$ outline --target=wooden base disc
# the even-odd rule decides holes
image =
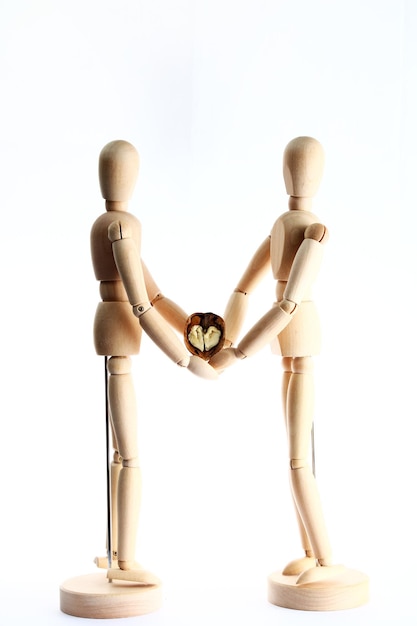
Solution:
[[[351,609],[365,604],[369,598],[369,578],[364,574],[354,570],[347,569],[335,578],[306,586],[296,585],[297,576],[290,576],[284,575],[280,572],[275,572],[268,577],[268,601],[275,605],[286,608],[310,611],[330,611]]]
[[[162,604],[162,585],[145,586],[125,581],[117,581],[109,582],[105,573],[100,572],[68,579],[60,586],[60,608],[62,612],[73,616],[87,618],[122,618],[143,615],[154,611],[160,608]]]

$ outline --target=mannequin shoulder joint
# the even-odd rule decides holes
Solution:
[[[312,239],[317,241],[320,243],[325,244],[329,237],[328,229],[322,224],[318,223],[314,223],[309,225],[306,229],[304,233],[304,239]]]
[[[124,239],[132,237],[132,230],[129,224],[122,220],[116,220],[109,225],[108,230],[108,238],[112,243],[121,239]]]

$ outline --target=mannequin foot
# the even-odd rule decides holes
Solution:
[[[95,557],[94,562],[97,567],[101,569],[108,569],[109,565],[109,561],[107,556],[102,556],[100,557]],[[118,566],[117,560],[112,560],[112,564],[111,567],[117,568]]]
[[[329,565],[327,566],[318,566],[306,570],[299,575],[296,582],[297,586],[312,586],[316,583],[325,582],[332,583],[333,579],[336,579],[347,570],[344,565]]]
[[[312,568],[316,568],[316,559],[313,557],[306,556],[301,558],[293,560],[284,567],[282,574],[290,576],[298,575]]]
[[[107,577],[110,581],[115,580],[122,580],[134,582],[144,586],[150,586],[159,585],[161,580],[149,571],[145,570],[141,565],[133,561],[118,561],[118,567],[113,567],[107,570]]]

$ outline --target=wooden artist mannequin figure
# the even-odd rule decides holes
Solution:
[[[154,610],[160,606],[159,580],[134,561],[141,491],[141,477],[138,454],[136,402],[131,372],[131,355],[139,353],[142,329],[164,353],[177,364],[204,378],[213,379],[218,375],[207,362],[190,354],[173,329],[183,334],[188,315],[177,305],[163,296],[141,258],[141,225],[137,218],[128,212],[128,204],[134,189],[139,169],[139,156],[134,146],[125,141],[112,141],[102,149],[99,159],[99,179],[106,210],[94,223],[91,230],[91,253],[95,275],[100,284],[101,301],[97,307],[94,324],[94,341],[97,354],[106,357],[108,376],[108,405],[113,439],[114,459],[111,465],[111,532],[107,542],[111,545],[111,555],[95,559],[99,568],[107,568],[107,579],[119,583],[103,586],[101,579],[80,577],[61,587],[61,607],[64,612],[83,617],[120,617],[137,615]]]
[[[97,309],[94,326],[94,340],[97,354],[108,356],[109,387],[108,396],[114,443],[115,454],[112,466],[112,479],[114,496],[113,528],[112,545],[113,557],[122,571],[133,570],[131,580],[148,581],[146,572],[139,571],[134,559],[140,488],[140,474],[137,445],[136,416],[136,405],[131,370],[130,355],[139,353],[142,328],[175,363],[203,377],[213,378],[217,375],[208,364],[190,355],[170,326],[182,333],[188,316],[182,309],[162,295],[140,257],[141,235],[141,226],[137,218],[128,212],[128,203],[133,191],[139,168],[139,157],[135,148],[126,141],[115,141],[106,145],[101,152],[99,160],[99,175],[102,194],[106,202],[106,212],[97,219],[92,228],[91,235],[92,259],[96,277],[100,282],[100,292],[102,300]],[[110,572],[111,577],[115,576],[117,572]]]
[[[347,569],[332,564],[331,551],[315,479],[308,461],[314,406],[313,372],[312,356],[318,354],[320,347],[320,329],[316,309],[311,297],[311,288],[321,263],[324,245],[328,236],[326,228],[311,211],[312,201],[320,183],[324,164],[324,153],[319,142],[309,137],[298,137],[289,143],[284,151],[283,170],[286,189],[289,196],[289,210],[279,217],[273,226],[271,233],[259,247],[229,300],[224,316],[226,327],[226,348],[209,361],[219,371],[242,359],[249,357],[266,345],[274,342],[282,358],[283,372],[282,399],[289,446],[290,484],[300,531],[304,555],[288,564],[282,571],[282,581],[291,581],[293,589],[323,584],[333,584]],[[276,282],[276,303],[248,332],[234,347],[244,320],[249,295],[270,267]],[[306,606],[296,596],[289,601],[286,590],[283,601],[281,592],[271,582],[270,595],[273,603],[296,608],[318,608]],[[347,603],[362,603],[363,595],[360,600],[350,598]],[[319,606],[324,611],[328,606]]]

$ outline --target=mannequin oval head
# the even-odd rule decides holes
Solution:
[[[289,196],[312,198],[316,193],[320,184],[324,167],[324,151],[320,143],[315,139],[311,137],[297,137],[288,143],[284,151],[283,164],[283,172],[286,190]]]
[[[126,141],[120,140],[116,140],[105,145],[100,154],[99,159],[99,177],[101,192],[104,199],[111,202],[126,202],[130,200],[137,180],[139,169],[139,154],[133,145]]]

